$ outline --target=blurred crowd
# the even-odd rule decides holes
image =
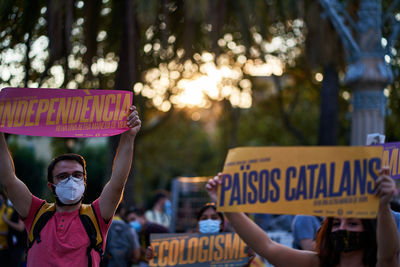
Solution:
[[[171,233],[172,214],[171,203],[168,192],[159,190],[154,193],[154,198],[148,209],[136,207],[128,207],[121,203],[116,212],[109,230],[103,258],[101,262],[101,266],[113,267],[118,266],[148,266],[148,249],[150,245],[150,235],[156,233]],[[297,249],[306,250],[313,250],[317,233],[323,223],[324,218],[315,216],[295,215],[250,214],[256,224],[265,231],[273,236],[273,232],[282,232],[286,234],[276,241]],[[1,266],[26,266],[27,234],[23,222],[4,193],[0,193],[0,258]],[[207,203],[197,211],[196,222],[192,229],[187,229],[187,232],[200,233],[232,232],[233,228],[223,214],[217,211],[214,203]],[[253,252],[249,252],[249,263],[245,266],[268,266],[267,262]],[[391,206],[396,209],[396,205]]]
[[[0,192],[0,260],[1,266],[9,266],[16,267],[25,266],[25,251],[27,247],[27,236],[25,228],[23,223],[18,214],[13,207],[12,203],[8,200],[5,193]]]

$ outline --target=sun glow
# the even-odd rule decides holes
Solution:
[[[218,95],[218,91],[217,84],[216,80],[211,77],[205,76],[201,76],[197,78],[192,80],[187,79],[183,79],[179,81],[177,86],[180,90],[180,92],[176,98],[176,104],[180,107],[188,106],[189,107],[204,107],[207,103],[206,96],[209,95],[210,97],[214,96],[214,97]]]
[[[208,52],[201,54],[197,54],[193,57],[195,62],[188,60],[182,63],[176,61],[172,61],[167,64],[160,64],[158,68],[154,68],[147,71],[144,76],[145,84],[139,83],[135,84],[133,89],[136,94],[140,94],[148,98],[152,99],[152,103],[159,109],[163,111],[168,111],[172,105],[178,108],[206,108],[210,107],[212,101],[220,101],[224,99],[229,100],[234,107],[245,108],[250,108],[252,104],[251,84],[250,80],[244,78],[243,67],[246,61],[242,57],[238,57],[237,61],[232,63],[232,60],[226,55],[222,55],[214,61],[214,55]]]
[[[136,94],[140,94],[152,100],[152,104],[160,110],[167,111],[173,106],[180,108],[205,108],[210,107],[213,101],[220,101],[224,99],[229,100],[233,107],[244,108],[250,108],[252,105],[252,82],[244,76],[263,77],[274,75],[281,76],[284,72],[285,64],[282,59],[269,53],[265,54],[263,58],[253,59],[247,58],[244,54],[245,50],[244,47],[234,42],[232,35],[226,34],[219,44],[228,48],[232,52],[222,54],[215,58],[215,55],[209,52],[197,53],[193,55],[193,59],[182,62],[179,60],[173,60],[167,63],[161,63],[158,67],[147,70],[144,75],[144,83],[135,83],[134,90]],[[261,35],[254,35],[255,41],[263,45],[262,48],[269,51],[275,51],[282,48],[284,40],[281,38],[274,38],[270,44],[261,39]]]

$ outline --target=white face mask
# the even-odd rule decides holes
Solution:
[[[55,191],[56,195],[60,201],[64,204],[69,205],[74,204],[80,201],[82,197],[85,190],[85,184],[83,179],[78,178],[70,176],[70,177],[62,180],[56,185],[55,186]]]
[[[220,230],[221,221],[220,220],[216,220],[208,219],[206,220],[202,220],[198,222],[199,226],[199,229],[200,233],[206,234],[209,233],[218,233]]]

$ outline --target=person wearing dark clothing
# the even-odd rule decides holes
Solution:
[[[4,192],[0,192],[0,260],[1,266],[10,266],[9,263],[9,248],[8,239],[9,227],[7,223],[5,222],[10,219],[12,211],[7,205],[7,198],[5,193]]]
[[[19,215],[14,208],[10,204],[9,209],[12,209],[11,219],[3,218],[4,222],[8,225],[8,233],[7,237],[8,249],[8,254],[9,266],[16,267],[24,266],[23,265],[25,261],[25,251],[27,247],[27,233],[24,225],[22,220],[21,220]]]
[[[141,247],[140,266],[148,266],[145,257],[146,249],[150,244],[150,234],[157,233],[169,233],[169,230],[165,227],[159,224],[149,222],[146,218],[144,214],[145,214],[144,210],[139,208],[133,208],[128,210],[126,215],[126,219],[130,224],[134,228],[138,234]]]
[[[122,202],[118,207],[108,233],[106,247],[103,259],[102,260],[102,266],[111,267],[128,267],[132,265],[132,263],[137,263],[139,259],[140,255],[140,245],[138,240],[138,236],[135,230],[131,228],[129,224],[125,220],[124,214],[125,210],[123,207]]]

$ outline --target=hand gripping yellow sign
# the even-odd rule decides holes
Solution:
[[[239,211],[255,213],[290,214],[303,214],[321,216],[333,216],[367,218],[376,218],[379,200],[375,195],[375,182],[378,177],[378,172],[381,166],[382,147],[376,146],[370,147],[246,147],[231,149],[228,154],[224,165],[222,183],[218,190],[218,211],[235,212]]]

